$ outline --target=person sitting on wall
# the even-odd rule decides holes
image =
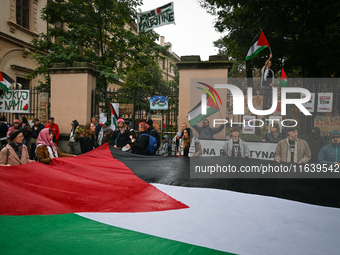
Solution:
[[[129,128],[124,127],[125,121],[121,118],[117,120],[117,129],[112,133],[110,144],[114,146],[114,148],[120,149],[124,148],[129,149],[131,144],[130,132]]]
[[[197,131],[199,135],[199,139],[214,139],[213,135],[214,135],[220,132],[224,129],[224,124],[221,124],[219,127],[215,128],[211,128],[209,125],[209,121],[208,119],[204,119],[203,122],[203,126],[201,127],[197,126],[199,125],[194,125],[193,128]]]
[[[230,133],[231,139],[227,140],[223,147],[225,154],[232,158],[240,159],[242,158],[249,157],[249,149],[247,143],[242,140],[239,136],[240,132],[240,128],[238,127],[231,127],[230,129]]]
[[[35,162],[35,160],[31,160],[30,161],[27,147],[22,142],[24,138],[24,135],[22,130],[16,129],[11,131],[8,138],[8,144],[1,150],[0,155],[0,165],[11,166],[18,165]]]
[[[36,146],[37,146],[36,151],[37,158],[39,162],[46,164],[50,164],[53,158],[64,157],[72,157],[75,155],[71,154],[63,153],[57,146],[53,141],[53,132],[52,130],[48,128],[44,128],[39,134],[37,139]]]

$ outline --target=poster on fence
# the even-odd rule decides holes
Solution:
[[[0,97],[0,110],[1,112],[14,113],[24,113],[28,114],[29,112],[29,90],[8,90],[8,92],[4,92]]]
[[[316,116],[314,120],[314,127],[319,127],[322,136],[329,136],[329,133],[334,130],[340,130],[340,116]]]
[[[311,93],[311,99],[307,102],[303,104],[302,105],[310,112],[314,112],[314,107],[315,97],[315,93]],[[303,93],[302,98],[304,98],[307,96],[304,94]]]
[[[245,125],[242,126],[242,134],[255,134],[255,127],[256,123],[254,122],[255,118],[255,116],[244,116],[243,118]],[[250,124],[249,126],[249,122],[250,120]]]
[[[150,110],[168,110],[168,96],[151,96],[150,101]]]
[[[330,112],[332,111],[332,107],[333,93],[318,93],[318,105],[317,112]]]
[[[48,121],[48,106],[49,94],[47,93],[40,93],[39,96],[39,104],[38,113],[38,117],[41,123],[47,123]]]

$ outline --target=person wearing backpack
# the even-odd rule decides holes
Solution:
[[[155,139],[156,137],[157,143],[157,147],[153,154],[155,154],[157,150],[160,146],[160,141],[161,141],[159,133],[155,130],[153,126],[153,122],[152,119],[148,119],[146,122],[147,126],[148,124],[148,128],[147,130],[148,134],[154,137]]]
[[[132,140],[132,152],[136,154],[146,155],[150,155],[151,153],[147,151],[147,149],[149,145],[149,135],[147,131],[147,126],[145,122],[141,122],[140,124],[139,122],[139,130],[140,134],[137,140],[133,139]]]

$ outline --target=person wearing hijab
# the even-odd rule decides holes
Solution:
[[[180,145],[181,151],[181,156],[188,157],[200,157],[202,154],[202,150],[200,142],[197,138],[193,137],[191,137],[191,133],[192,133],[190,128],[187,128],[184,130],[182,142]]]
[[[50,164],[53,158],[64,157],[71,157],[75,155],[63,153],[57,146],[53,141],[53,132],[52,130],[48,128],[44,128],[39,134],[37,139],[36,146],[37,146],[36,151],[37,158],[39,162],[46,164]]]
[[[22,142],[24,138],[23,131],[18,129],[15,129],[9,134],[8,143],[1,151],[0,154],[0,165],[4,165],[8,166],[19,165],[28,163],[35,162],[34,160],[30,160],[27,148]]]

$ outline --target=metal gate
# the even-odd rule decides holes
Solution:
[[[110,103],[129,104],[133,104],[133,110],[132,114],[120,114],[119,117],[130,120],[132,129],[138,129],[138,123],[143,122],[153,115],[157,115],[161,116],[162,124],[159,132],[168,135],[171,140],[174,137],[178,129],[178,107],[179,103],[178,98],[179,95],[178,88],[160,88],[159,90],[151,89],[141,89],[120,88],[118,89],[98,90],[98,89],[92,91],[92,116],[98,116],[102,113],[106,113],[109,121],[111,117]],[[150,110],[150,98],[153,96],[168,96],[168,110]]]

